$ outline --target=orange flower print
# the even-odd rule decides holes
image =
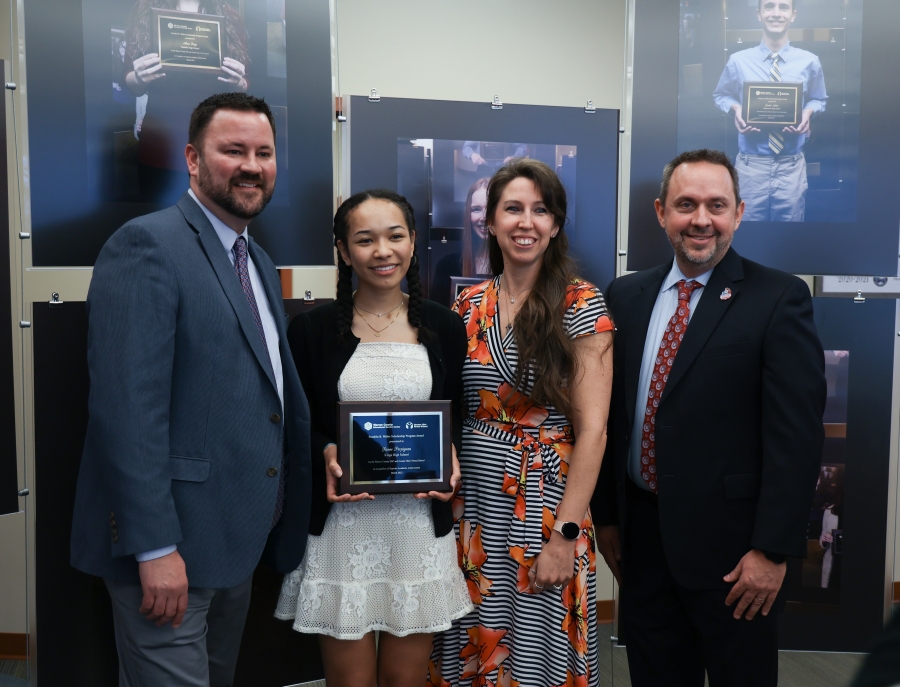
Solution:
[[[426,682],[426,687],[451,687],[450,683],[443,679],[441,668],[441,660],[439,659],[436,664],[434,661],[429,661],[428,672],[428,679]]]
[[[488,675],[495,671],[509,655],[509,649],[499,643],[507,633],[507,630],[493,630],[480,625],[473,628],[468,629],[469,641],[460,652],[460,658],[466,660],[461,680],[471,679],[471,687],[495,687],[495,683],[488,679]]]
[[[565,300],[566,311],[574,305],[574,311],[588,306],[588,300],[592,298],[596,298],[596,292],[591,284],[575,278],[566,289]]]
[[[488,345],[488,330],[494,326],[494,319],[497,307],[497,296],[496,289],[491,281],[486,288],[480,301],[477,305],[471,301],[471,296],[468,291],[463,294],[454,306],[461,315],[468,313],[467,332],[469,358],[485,366],[494,363]],[[477,292],[477,288],[472,290]]]
[[[549,541],[556,518],[552,509],[544,505],[542,515],[542,537],[544,541]],[[576,558],[578,555],[576,552]]]
[[[512,679],[512,672],[510,668],[509,670],[504,666],[500,666],[498,673],[496,687],[520,687],[521,683],[518,681]]]
[[[574,437],[571,425],[566,425],[559,428],[552,426],[543,426],[540,428],[539,439],[542,444],[550,445],[560,457],[560,472],[564,477],[568,475],[569,460],[574,447]]]
[[[579,562],[579,569],[577,575],[562,591],[562,604],[568,609],[560,628],[568,634],[570,644],[580,656],[584,656],[587,650],[588,634],[588,585],[587,580],[588,568],[583,562]]]
[[[512,385],[503,381],[498,387],[497,394],[483,388],[478,391],[481,402],[475,413],[475,418],[500,424],[502,429],[513,432],[522,427],[537,428],[547,419],[549,412],[545,407],[537,405],[526,395],[513,389]]]
[[[594,325],[594,332],[600,333],[609,331],[613,331],[615,328],[613,322],[609,316],[604,314],[597,318]]]
[[[484,551],[481,538],[481,525],[476,525],[473,530],[471,520],[461,520],[459,524],[459,537],[458,544],[459,565],[463,572],[472,602],[477,605],[481,605],[483,598],[493,594],[489,591],[493,582],[483,574],[481,568],[487,559],[487,555]]]
[[[521,593],[533,594],[534,593],[529,576],[529,572],[537,559],[537,557],[526,558],[527,547],[510,546],[509,549],[510,556],[519,564],[517,572],[517,590]]]
[[[526,436],[521,443],[514,447],[521,451],[519,471],[516,477],[505,471],[501,490],[506,494],[517,497],[514,509],[514,516],[523,523],[526,519],[526,508],[527,470],[542,472],[543,468],[543,461],[539,452],[532,458],[532,454],[528,446],[534,446],[534,442]],[[538,489],[543,493],[543,484],[542,479]]]

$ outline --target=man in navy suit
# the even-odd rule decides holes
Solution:
[[[265,208],[273,193],[276,174],[274,119],[264,101],[244,94],[228,93],[209,97],[193,111],[186,154],[191,186],[175,206],[128,222],[108,240],[96,262],[88,298],[89,326],[90,415],[78,483],[71,544],[73,567],[103,577],[112,597],[121,685],[224,686],[232,683],[255,568],[263,553],[276,569],[286,573],[298,567],[305,549],[309,511],[309,409],[287,345],[279,278],[271,259],[247,236],[246,225]]]
[[[621,584],[620,631],[627,648],[632,684],[638,687],[702,687],[706,672],[711,687],[777,685],[777,614],[773,610],[784,578],[787,556],[805,557],[807,523],[820,465],[824,436],[822,421],[826,392],[823,352],[814,327],[809,289],[800,279],[744,259],[730,246],[743,214],[736,171],[723,152],[700,150],[683,153],[666,166],[656,207],[658,219],[675,251],[674,261],[614,280],[605,295],[617,328],[609,440],[591,510],[597,527],[598,548]]]

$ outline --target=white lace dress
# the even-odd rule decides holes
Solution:
[[[285,578],[275,616],[283,620],[294,620],[293,628],[299,632],[324,634],[341,639],[359,639],[375,629],[399,636],[448,630],[452,621],[469,613],[473,608],[458,561],[454,532],[435,538],[430,499],[417,499],[411,495],[379,495],[372,501],[332,505],[322,535],[309,537],[306,554],[298,569]],[[340,377],[338,391],[341,401],[424,400],[430,399],[432,382],[427,351],[421,344],[360,343]]]

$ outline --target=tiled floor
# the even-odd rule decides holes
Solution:
[[[849,687],[852,679],[865,657],[863,654],[847,654],[804,652],[780,652],[779,657],[779,687]],[[601,648],[600,657],[601,685],[615,687],[631,687],[625,650],[614,646],[609,640],[611,632],[611,625],[600,625]]]

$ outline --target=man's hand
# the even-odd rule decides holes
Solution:
[[[738,601],[734,614],[735,620],[745,616],[747,620],[752,620],[760,609],[763,616],[767,616],[780,590],[786,571],[786,563],[777,564],[767,559],[761,551],[754,549],[744,555],[734,570],[723,578],[727,582],[736,582],[726,599],[725,603],[728,607]]]
[[[323,455],[326,465],[325,471],[326,475],[326,496],[328,501],[333,503],[338,502],[354,502],[364,500],[374,500],[374,496],[364,493],[355,495],[345,494],[338,494],[339,483],[339,479],[342,475],[342,470],[339,465],[337,454],[337,448],[335,444],[330,444],[323,450]]]
[[[804,109],[802,112],[801,122],[796,126],[792,126],[784,127],[783,131],[786,132],[798,134],[808,134],[810,131],[810,121],[812,114],[812,109]]]
[[[480,166],[485,164],[485,160],[481,155],[476,152],[473,152],[470,159],[476,166]]]
[[[758,132],[761,130],[748,124],[742,119],[741,112],[741,106],[738,104],[734,104],[732,108],[734,115],[735,126],[740,133]]]
[[[188,605],[188,583],[184,561],[177,550],[171,553],[156,559],[138,563],[139,572],[143,595],[142,603],[139,611],[146,616],[148,620],[155,620],[157,627],[171,621],[173,629],[180,626]]]
[[[621,576],[619,564],[621,560],[621,550],[618,526],[611,525],[596,528],[596,543],[598,551],[601,553],[618,584],[621,585]]]

